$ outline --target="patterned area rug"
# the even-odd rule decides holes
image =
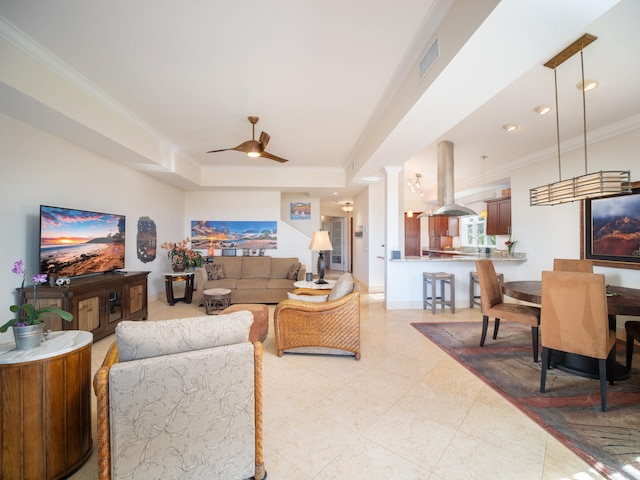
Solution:
[[[453,322],[449,323],[413,323],[414,327],[516,406],[605,476],[612,479],[640,479],[640,348],[635,348],[630,379],[607,385],[607,412],[600,412],[599,381],[573,375],[554,369],[548,370],[545,394],[540,393],[540,363],[534,363],[531,350],[531,328],[512,322],[502,322],[497,340],[492,340],[493,325],[491,321],[484,348],[479,347],[481,322]],[[616,347],[618,362],[624,363],[625,349],[624,342],[619,341]]]

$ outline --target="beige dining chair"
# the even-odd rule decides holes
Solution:
[[[481,307],[483,318],[480,346],[484,347],[488,327],[489,317],[495,318],[494,325],[493,339],[496,340],[501,320],[517,322],[531,327],[533,357],[534,362],[538,362],[538,354],[539,346],[538,333],[540,321],[540,308],[522,304],[504,302],[501,286],[491,260],[476,260],[476,265],[481,294]]]
[[[601,410],[606,412],[606,392],[607,370],[612,372],[615,359],[615,350],[616,336],[615,331],[609,330],[608,310],[604,275],[579,272],[556,272],[544,271],[542,275],[541,333],[542,357],[540,392],[545,393],[546,377],[553,351],[559,351],[598,359],[601,400]]]
[[[578,272],[589,273],[593,273],[593,263],[591,260],[583,259],[565,259],[555,258],[553,271]]]

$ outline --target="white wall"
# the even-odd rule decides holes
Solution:
[[[162,182],[89,151],[0,114],[0,163],[2,170],[0,177],[0,207],[3,229],[0,239],[0,305],[7,320],[11,317],[7,307],[15,302],[14,291],[20,284],[20,279],[10,271],[15,260],[23,259],[28,272],[39,273],[39,206],[43,204],[126,215],[126,256],[125,269],[133,271],[149,271],[149,298],[154,299],[164,295],[164,282],[161,274],[170,267],[163,250],[159,249],[155,260],[146,264],[138,260],[136,252],[137,220],[146,215],[156,222],[158,242],[180,240],[183,232],[184,204],[183,192]]]
[[[278,235],[278,248],[274,250],[266,250],[265,255],[276,257],[296,257],[306,265],[307,271],[311,271],[311,253],[308,249],[310,238],[307,234],[293,227],[281,219],[282,211],[289,215],[289,210],[284,207],[285,202],[288,206],[292,198],[288,197],[286,201],[282,202],[280,192],[274,191],[240,191],[225,190],[221,191],[201,191],[185,193],[184,229],[185,236],[190,236],[192,220],[227,221],[277,221]],[[314,222],[313,218],[309,221],[299,221],[312,226]],[[316,218],[315,222],[319,221],[319,213]]]

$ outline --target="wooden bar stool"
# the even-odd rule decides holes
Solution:
[[[470,286],[469,290],[470,304],[470,308],[473,308],[475,304],[481,308],[481,291],[479,296],[475,294],[476,288],[475,289],[476,283],[479,287],[478,273],[471,271],[470,274]],[[497,276],[499,283],[501,289],[504,281],[504,277],[502,273],[498,273]]]
[[[443,310],[448,305],[451,309],[451,313],[455,313],[455,278],[454,274],[443,272],[423,272],[423,309],[431,308],[433,314],[435,314],[437,305],[440,305]],[[449,284],[449,300],[446,299],[446,291],[445,286]],[[440,283],[440,297],[437,296],[437,283]]]

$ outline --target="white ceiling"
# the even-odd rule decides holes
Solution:
[[[508,165],[534,159],[555,147],[555,115],[537,116],[532,109],[539,104],[554,105],[553,72],[541,65],[586,31],[600,38],[585,50],[585,74],[603,85],[588,97],[589,129],[596,129],[640,115],[640,96],[637,91],[640,66],[635,49],[640,42],[640,3],[636,0],[402,0],[398,1],[344,0],[203,1],[141,0],[98,2],[79,0],[0,0],[0,33],[117,110],[144,125],[202,172],[200,184],[163,172],[162,179],[187,188],[273,188],[319,196],[328,204],[349,201],[375,177],[382,178],[384,165],[404,165],[408,176],[420,171],[429,190],[436,189],[435,144],[444,138],[456,144],[456,184],[459,190],[477,188],[482,174],[481,155],[486,155],[486,179],[502,181]],[[239,152],[204,153],[209,150],[232,147],[252,137],[248,115],[260,116],[255,135],[264,130],[272,136],[267,152],[291,160],[285,164],[250,158]],[[558,68],[560,99],[578,95],[579,66],[575,57]],[[568,140],[581,136],[582,110],[560,104],[562,136]],[[417,77],[416,64],[437,37],[440,44],[440,57],[422,80]],[[509,136],[500,127],[508,122],[521,127]]]

